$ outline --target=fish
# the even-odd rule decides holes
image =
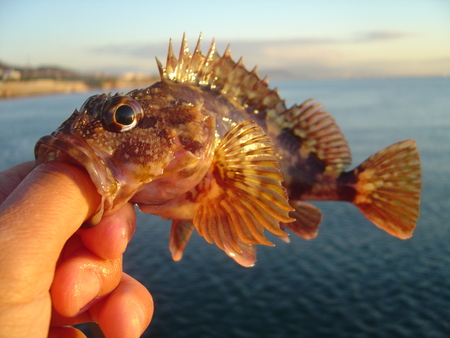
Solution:
[[[261,79],[256,67],[249,71],[241,58],[234,62],[229,45],[221,56],[213,40],[206,54],[201,51],[201,35],[191,54],[185,34],[177,57],[170,42],[165,66],[156,58],[160,80],[146,88],[136,89],[126,93],[92,95],[54,132],[39,139],[34,147],[37,165],[48,161],[66,161],[85,168],[102,198],[99,210],[84,226],[94,226],[105,215],[112,214],[125,203],[135,203],[141,211],[172,221],[169,248],[175,261],[180,260],[194,229],[209,243],[215,244],[241,266],[250,267],[256,264],[256,245],[275,246],[265,235],[267,231],[288,242],[290,231],[305,239],[315,238],[322,219],[321,210],[306,201],[343,201],[352,203],[376,226],[401,239],[411,238],[419,216],[421,188],[421,166],[416,142],[411,139],[398,142],[381,150],[350,171],[351,155],[349,145],[335,120],[322,104],[311,98],[288,108],[276,89],[269,88],[268,77]]]

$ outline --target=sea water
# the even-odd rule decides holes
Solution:
[[[254,268],[242,268],[215,246],[207,243],[195,233],[180,262],[173,262],[168,249],[170,222],[149,215],[139,214],[137,230],[124,256],[125,271],[143,283],[152,293],[155,303],[155,315],[144,337],[444,337],[450,335],[450,166],[450,78],[399,78],[388,79],[308,80],[273,83],[290,106],[311,97],[321,101],[336,120],[351,146],[354,167],[377,151],[397,141],[412,138],[417,141],[423,168],[423,187],[420,218],[413,238],[404,241],[390,236],[374,226],[354,207],[346,203],[328,202],[315,203],[324,214],[318,237],[309,242],[292,235],[290,245],[268,235],[277,247],[258,246],[258,260]],[[0,170],[33,157],[34,142],[40,137],[52,131],[93,93],[14,99],[0,101]]]

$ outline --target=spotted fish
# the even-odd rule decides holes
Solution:
[[[321,217],[319,209],[303,201],[320,200],[347,201],[356,205],[362,213],[378,227],[404,240],[412,235],[419,213],[421,174],[419,155],[414,140],[408,140],[396,143],[370,157],[355,169],[347,171],[352,161],[348,144],[335,121],[321,104],[311,99],[288,108],[275,89],[270,88],[266,79],[260,79],[256,70],[248,71],[241,60],[234,62],[228,49],[220,56],[213,41],[206,55],[200,50],[200,39],[191,55],[184,36],[178,58],[174,53],[170,41],[166,65],[157,60],[161,80],[148,88],[132,90],[126,94],[104,94],[91,96],[57,129],[37,142],[35,152],[37,163],[55,160],[72,162],[86,169],[102,197],[102,203],[97,213],[89,222],[94,226],[103,215],[113,213],[126,202],[137,204],[141,211],[172,220],[169,246],[174,260],[179,260],[194,229],[210,243],[214,243],[239,264],[248,267],[256,263],[256,245],[274,246],[265,236],[265,229],[287,241],[288,230],[306,239],[315,238]]]

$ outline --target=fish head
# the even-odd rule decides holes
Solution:
[[[90,222],[94,224],[99,221],[104,214],[111,214],[128,201],[139,204],[154,204],[163,203],[193,188],[201,179],[212,161],[215,138],[214,118],[200,105],[174,99],[156,90],[134,90],[126,94],[104,94],[92,96],[50,135],[42,137],[36,144],[35,155],[38,164],[53,160],[66,161],[82,166],[89,174],[102,198],[102,202],[98,212]]]

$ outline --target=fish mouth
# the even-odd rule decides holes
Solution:
[[[85,168],[96,187],[98,192],[103,197],[98,212],[87,222],[94,226],[101,218],[105,212],[115,208],[115,201],[120,185],[109,166],[99,154],[83,140],[58,134],[59,135],[47,135],[40,138],[35,145],[35,151],[36,165],[51,161],[60,161],[70,163]]]

